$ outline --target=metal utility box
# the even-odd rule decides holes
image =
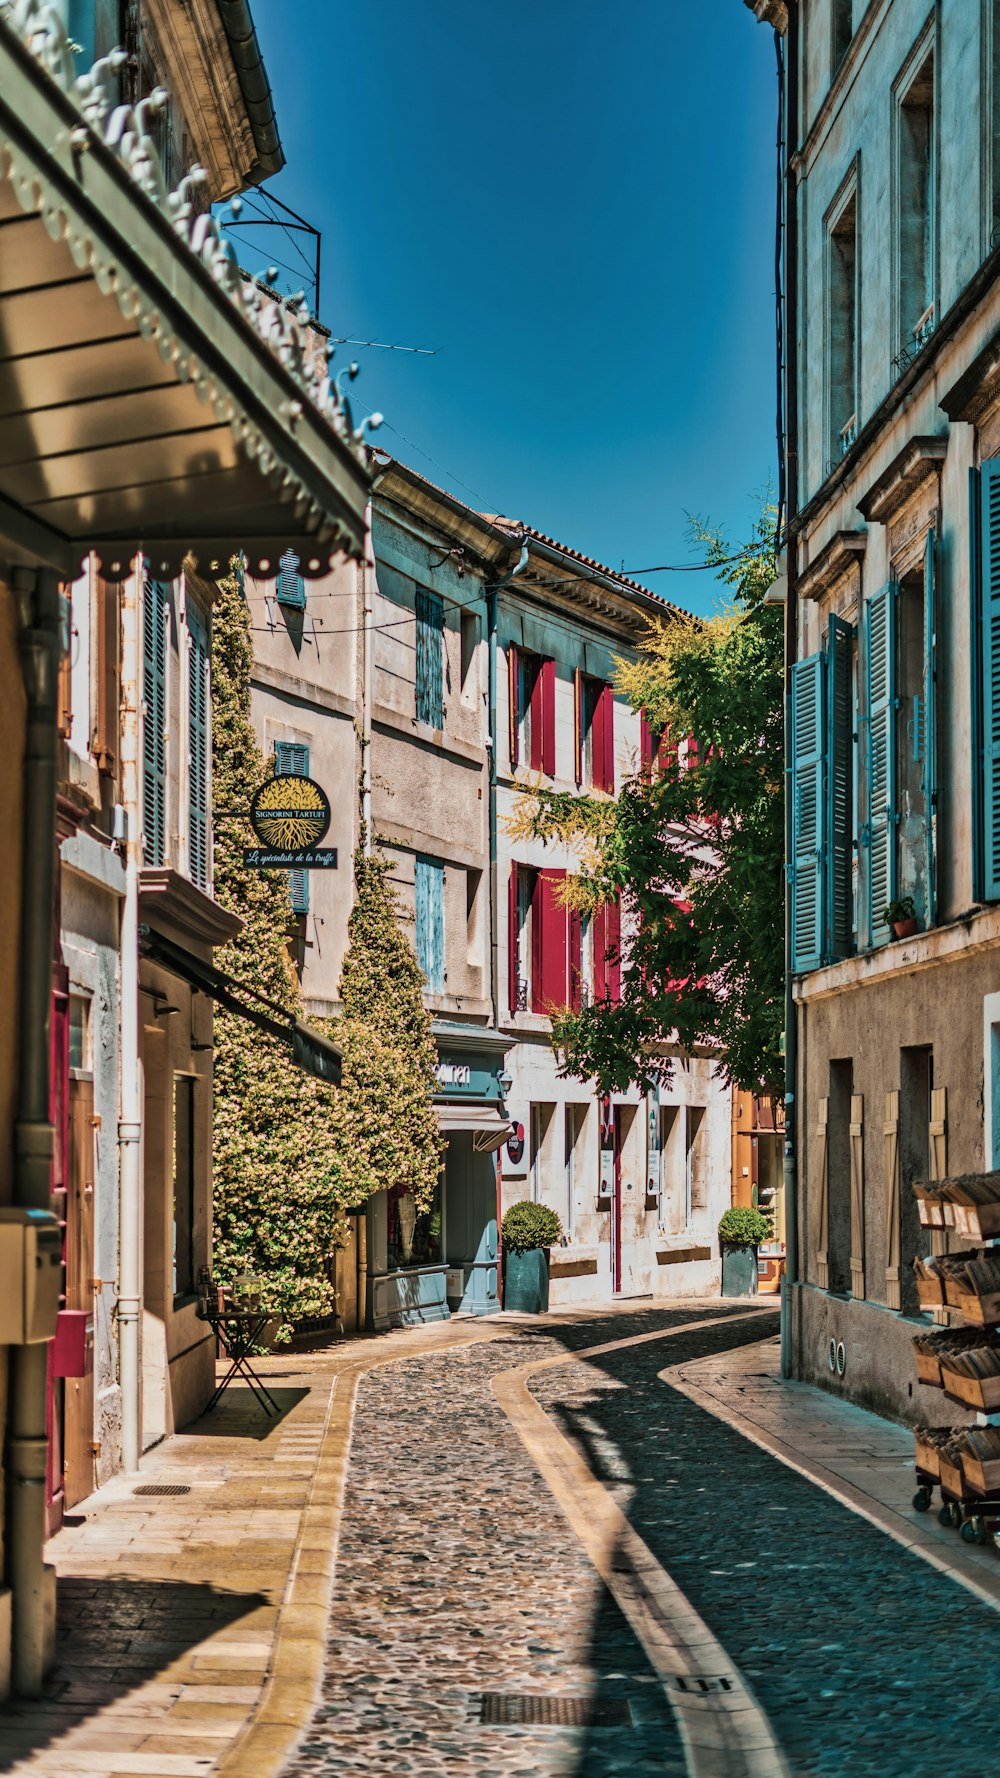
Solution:
[[[81,1378],[91,1375],[93,1370],[94,1329],[93,1316],[86,1310],[60,1309],[57,1316],[52,1358],[53,1376],[64,1378]]]
[[[54,1337],[62,1287],[62,1231],[58,1220],[51,1212],[21,1207],[0,1207],[0,1345],[19,1345],[45,1342]]]

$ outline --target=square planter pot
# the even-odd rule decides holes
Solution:
[[[547,1312],[549,1303],[549,1253],[547,1249],[536,1248],[523,1251],[509,1250],[504,1252],[504,1309],[535,1314]]]
[[[737,1297],[756,1296],[758,1292],[758,1251],[756,1245],[721,1243],[722,1263],[722,1296],[727,1297]]]

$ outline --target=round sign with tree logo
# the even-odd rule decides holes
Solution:
[[[331,817],[330,803],[323,789],[309,777],[293,774],[281,774],[267,780],[255,791],[250,804],[250,820],[259,842],[271,850],[291,853],[318,846],[327,832]]]

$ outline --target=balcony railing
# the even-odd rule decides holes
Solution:
[[[856,411],[850,417],[840,431],[839,435],[841,455],[846,455],[856,441],[858,434],[858,419]]]

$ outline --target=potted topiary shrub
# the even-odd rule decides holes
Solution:
[[[522,1200],[509,1207],[503,1218],[501,1230],[504,1256],[504,1308],[530,1313],[547,1312],[549,1295],[549,1248],[561,1239],[562,1225],[558,1214],[543,1203]]]
[[[718,1231],[722,1260],[722,1296],[733,1297],[756,1295],[758,1288],[758,1244],[772,1237],[772,1221],[755,1207],[733,1206],[725,1212],[719,1222]]]
[[[914,935],[919,929],[919,922],[913,897],[906,896],[889,903],[883,913],[883,922],[890,926],[896,938],[901,939]]]

